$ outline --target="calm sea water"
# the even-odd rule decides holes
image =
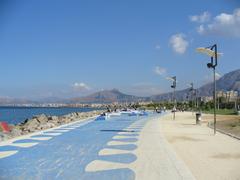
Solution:
[[[0,107],[0,121],[5,121],[9,123],[10,124],[17,124],[23,122],[25,119],[30,118],[35,115],[37,115],[44,114],[53,116],[54,115],[58,116],[68,114],[74,112],[86,112],[94,110],[99,110],[95,108],[65,108],[67,107],[61,108],[52,108],[26,107]]]

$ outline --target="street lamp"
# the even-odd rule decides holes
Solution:
[[[191,93],[192,107],[192,114],[193,114],[194,100],[194,88],[193,83],[191,83],[187,85],[191,88],[189,90]]]
[[[172,81],[173,83],[171,86],[172,89],[173,87],[173,99],[174,103],[173,114],[174,112],[173,119],[175,120],[176,105],[176,76],[172,76],[174,77],[167,77],[167,79]]]
[[[201,48],[203,47],[197,48],[197,50],[198,52],[206,54],[211,57],[211,62],[209,63],[207,63],[207,67],[213,69],[213,78],[214,82],[213,89],[214,89],[213,93],[214,105],[214,134],[216,134],[216,74],[215,69],[217,65],[217,61],[218,57],[222,54],[217,52],[217,44],[213,44],[215,45],[204,48]]]

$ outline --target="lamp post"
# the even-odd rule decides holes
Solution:
[[[196,87],[195,91],[196,103],[196,111],[199,111],[199,104],[198,91]]]
[[[171,86],[171,87],[173,90],[173,100],[174,104],[173,111],[174,115],[173,113],[173,120],[175,120],[176,105],[176,76],[172,76],[174,77],[168,77],[167,79],[172,81],[173,83]]]
[[[213,69],[213,78],[214,82],[213,87],[214,90],[213,91],[214,109],[214,134],[216,134],[216,74],[215,70],[217,65],[217,60],[219,59],[217,59],[220,54],[220,53],[217,52],[217,44],[214,44],[214,45],[204,48],[197,48],[197,50],[198,52],[206,54],[211,57],[211,62],[209,63],[207,63],[207,67]]]
[[[188,84],[190,88],[191,94],[192,108],[192,116],[193,114],[194,100],[194,88],[193,83],[189,83],[191,84]]]

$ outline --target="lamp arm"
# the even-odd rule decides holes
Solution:
[[[214,60],[215,60],[213,65],[213,57],[211,57],[211,62],[214,69],[217,65],[217,44],[214,44],[211,48],[212,51],[214,49],[215,56]]]

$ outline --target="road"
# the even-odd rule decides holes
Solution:
[[[113,117],[104,121],[96,121],[92,119],[82,122],[78,122],[25,137],[10,143],[0,144],[0,179],[8,180],[15,179],[82,179],[91,180],[95,179],[102,180],[155,179],[194,179],[190,172],[181,160],[178,159],[165,140],[160,131],[159,125],[160,115],[138,116],[131,116],[123,115],[118,117]]]

